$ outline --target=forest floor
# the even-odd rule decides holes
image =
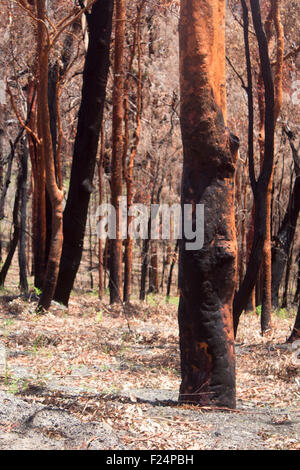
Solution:
[[[300,449],[300,366],[294,350],[284,344],[293,324],[293,318],[274,316],[274,330],[272,336],[264,338],[259,335],[259,318],[255,315],[243,315],[236,344],[238,408],[235,412],[177,405],[180,372],[176,298],[168,305],[162,297],[149,297],[147,303],[134,302],[124,311],[122,306],[110,307],[107,300],[101,301],[94,295],[80,295],[73,294],[68,311],[55,303],[47,315],[36,316],[34,296],[26,301],[19,297],[3,295],[0,300],[0,449],[175,449],[182,450],[223,449]]]

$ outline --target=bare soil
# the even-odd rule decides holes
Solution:
[[[134,302],[128,307],[110,307],[106,300],[101,301],[92,295],[73,295],[68,311],[55,303],[47,315],[39,316],[35,314],[36,299],[34,295],[27,299],[11,295],[3,295],[0,304],[0,449],[193,449],[300,449],[300,368],[296,351],[284,344],[293,323],[293,318],[274,318],[274,331],[267,339],[259,335],[259,318],[255,315],[244,315],[237,340],[237,411],[214,410],[192,406],[179,406],[177,402],[180,374],[176,305],[167,304],[162,297],[149,298],[147,303]]]

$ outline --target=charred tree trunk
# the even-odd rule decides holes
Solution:
[[[179,245],[179,244],[178,240],[176,244],[175,250],[172,256],[172,260],[169,273],[167,286],[167,290],[166,297],[167,301],[169,300],[171,291],[172,281],[174,268],[177,260],[177,253]]]
[[[255,204],[254,233],[249,261],[244,279],[238,291],[235,295],[233,304],[234,328],[236,335],[240,316],[246,307],[257,280],[263,256],[263,252],[266,236],[267,204],[267,196],[269,183],[273,172],[274,150],[274,132],[275,128],[274,119],[274,87],[271,67],[268,49],[268,41],[262,23],[259,0],[251,0],[251,7],[254,26],[259,48],[260,61],[263,81],[265,90],[264,100],[265,102],[265,118],[264,127],[265,131],[264,146],[264,157],[260,174],[257,182],[255,179],[254,162],[253,158],[249,159],[249,169]],[[248,76],[248,82],[250,74],[249,66],[247,66]]]
[[[298,270],[297,274],[296,289],[295,296],[293,302],[293,303],[297,304],[300,300],[300,251],[297,256],[296,261],[298,264]]]
[[[83,244],[90,195],[93,190],[92,184],[94,172],[105,99],[107,79],[109,67],[109,54],[114,0],[98,0],[87,15],[89,32],[89,41],[83,76],[82,99],[79,114],[72,166],[69,192],[63,219],[64,240],[58,280],[55,295],[55,300],[67,305],[82,256]]]
[[[300,340],[300,302],[299,305],[298,310],[295,322],[291,335],[287,341],[288,342],[293,342],[297,340]]]
[[[149,265],[149,252],[150,242],[148,238],[144,240],[143,239],[142,258],[141,278],[140,283],[140,289],[139,300],[144,301],[146,297],[146,284]],[[148,230],[150,226],[150,218],[148,224]],[[149,229],[148,232],[149,234]]]
[[[20,290],[25,293],[28,292],[27,269],[26,241],[26,234],[27,212],[27,189],[28,167],[28,150],[27,143],[25,138],[23,138],[22,145],[22,149],[20,157],[21,167],[21,177],[20,186],[21,196],[20,219],[20,230],[19,253],[19,262],[20,284]]]
[[[142,80],[141,57],[141,39],[140,22],[142,10],[145,2],[143,2],[138,8],[134,36],[134,41],[130,61],[130,65],[127,78],[125,85],[125,138],[123,157],[124,174],[126,182],[127,192],[127,211],[128,213],[133,203],[134,189],[133,175],[134,163],[140,138],[141,128],[142,98]],[[137,95],[136,124],[134,141],[130,152],[128,166],[126,162],[127,152],[129,142],[128,117],[129,113],[128,102],[129,74],[132,73],[132,67],[135,54],[135,50],[137,50],[138,73],[137,80]],[[124,266],[124,301],[129,303],[131,294],[132,274],[133,252],[133,240],[131,235],[127,230],[127,237],[125,241]],[[128,215],[127,220],[127,225],[129,227],[134,217]]]
[[[293,157],[296,177],[293,189],[285,215],[278,233],[274,240],[275,242],[272,251],[272,303],[274,307],[278,307],[279,301],[279,290],[282,280],[285,267],[289,258],[291,248],[294,238],[299,214],[300,208],[300,161],[298,153],[293,141],[295,137],[292,131],[284,129],[289,139]]]
[[[269,332],[272,328],[271,319],[272,308],[271,293],[272,280],[271,279],[272,264],[271,257],[271,216],[272,192],[274,168],[274,163],[273,165],[272,174],[269,182],[266,203],[267,201],[266,226],[266,238],[264,247],[263,268],[263,294],[261,320],[261,328],[262,334]],[[284,33],[281,21],[281,9],[280,0],[271,0],[271,9],[270,14],[275,27],[277,44],[276,61],[276,67],[274,81],[275,100],[274,109],[274,126],[276,126],[282,104],[282,74],[283,64],[284,42]]]
[[[198,404],[235,408],[235,361],[232,314],[232,304],[237,272],[237,247],[235,235],[234,208],[234,181],[238,144],[238,140],[226,131],[225,64],[225,0],[181,0],[180,36],[181,121],[184,156],[182,190],[182,208],[186,204],[191,204],[193,208],[193,221],[195,225],[195,204],[205,204],[205,237],[203,249],[189,250],[185,236],[180,243],[179,281],[180,292],[179,319],[182,382],[179,397],[180,402],[190,402]]]
[[[275,243],[272,250],[272,305],[277,308],[279,304],[279,290],[287,262],[289,258],[291,246],[294,238],[300,207],[300,173],[296,178],[292,194],[291,200],[281,226],[279,231],[275,239]]]
[[[20,234],[19,213],[20,209],[21,189],[21,174],[19,174],[17,181],[16,195],[15,196],[13,211],[13,224],[14,230],[12,238],[10,242],[7,256],[5,261],[0,272],[0,286],[4,286],[4,285],[9,268],[10,268],[13,257],[18,244]]]
[[[40,20],[37,25],[38,45],[38,87],[37,102],[38,102],[40,149],[45,166],[46,182],[47,191],[51,202],[52,215],[51,234],[51,240],[45,278],[38,306],[38,311],[48,310],[54,295],[57,281],[61,254],[63,237],[62,230],[62,210],[63,193],[61,189],[57,186],[55,170],[55,165],[50,124],[50,118],[48,100],[48,77],[49,45],[46,27],[44,23],[46,16],[45,0],[37,0],[37,15]]]
[[[158,267],[158,256],[157,249],[158,251],[157,241],[152,239],[151,244],[150,258],[149,273],[149,286],[148,293],[153,293],[157,294],[159,290],[159,286]]]
[[[110,240],[110,303],[120,303],[122,300],[122,243],[120,221],[120,199],[122,195],[122,170],[123,148],[123,128],[124,108],[123,104],[124,82],[124,52],[125,30],[125,0],[116,0],[116,18],[115,41],[114,74],[113,102],[112,137],[112,164],[111,187],[111,200],[116,212],[116,238]]]

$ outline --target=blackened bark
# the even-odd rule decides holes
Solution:
[[[27,212],[27,189],[28,167],[28,154],[27,139],[23,137],[22,146],[22,151],[20,157],[21,168],[20,189],[21,193],[20,216],[20,229],[19,252],[19,263],[20,285],[20,290],[23,292],[28,292],[27,269],[26,244],[26,234]]]
[[[254,233],[251,251],[249,261],[244,279],[239,290],[235,295],[233,304],[234,330],[236,335],[240,316],[247,306],[248,301],[257,279],[263,256],[263,252],[266,235],[267,200],[268,186],[272,175],[274,158],[274,134],[275,130],[274,115],[274,107],[275,103],[274,94],[274,86],[270,61],[268,50],[268,43],[262,23],[259,0],[251,0],[252,17],[259,48],[260,61],[262,74],[265,90],[265,131],[264,154],[264,159],[260,175],[254,187],[255,212],[254,227]]]
[[[294,327],[293,328],[291,335],[287,341],[288,342],[293,342],[300,339],[300,302],[299,305],[297,314]]]
[[[238,145],[238,140],[227,131],[225,125],[225,40],[224,36],[225,12],[225,1],[205,0],[198,2],[181,0],[180,37],[181,125],[184,155],[182,187],[182,209],[186,203],[193,206],[193,221],[195,225],[195,205],[204,203],[205,211],[204,245],[202,249],[191,250],[185,244],[189,241],[184,237],[180,242],[179,276],[180,300],[178,315],[179,323],[182,379],[179,397],[180,402],[235,408],[235,361],[232,316],[232,303],[236,279],[237,261],[237,247],[235,235],[234,200],[234,178]]]
[[[171,290],[172,280],[174,268],[177,260],[177,253],[179,245],[179,242],[177,241],[174,253],[173,252],[172,260],[169,273],[167,287],[167,291],[166,296],[167,300],[169,299]]]
[[[142,257],[141,278],[140,285],[140,289],[139,300],[144,301],[146,297],[146,283],[149,265],[149,239],[147,239],[143,241]],[[149,223],[148,226],[149,228]]]
[[[83,76],[82,99],[79,114],[72,166],[69,192],[63,219],[64,229],[64,241],[59,274],[55,296],[56,300],[67,305],[82,256],[83,244],[90,195],[93,189],[92,184],[94,174],[97,150],[105,100],[107,79],[109,67],[109,56],[114,0],[98,0],[93,6],[90,14],[88,14],[89,42]]]
[[[291,247],[294,237],[300,209],[300,175],[296,178],[290,202],[278,233],[274,241],[272,252],[272,305],[277,308],[279,304],[279,289],[282,281],[284,270],[288,261]]]
[[[293,301],[296,305],[300,300],[300,251],[297,256],[296,261],[298,264],[298,272],[297,276],[296,289],[295,296]]]
[[[20,204],[21,192],[20,188],[21,180],[21,175],[19,174],[17,181],[17,186],[15,198],[14,202],[13,215],[13,222],[14,230],[12,238],[10,242],[7,256],[0,273],[0,286],[3,286],[14,255],[15,251],[17,247],[20,233],[19,216]]]

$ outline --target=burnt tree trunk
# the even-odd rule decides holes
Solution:
[[[267,196],[269,183],[273,172],[274,150],[274,132],[275,128],[274,115],[274,86],[270,61],[268,50],[268,41],[263,27],[262,22],[259,0],[250,0],[254,27],[258,43],[260,60],[262,75],[265,91],[264,99],[265,103],[265,117],[264,128],[265,132],[264,145],[264,157],[259,177],[257,181],[255,180],[254,161],[249,159],[249,168],[255,204],[254,231],[249,261],[244,279],[238,291],[235,295],[233,305],[234,329],[236,334],[241,314],[246,307],[257,280],[263,256],[263,252],[266,236],[267,204]],[[248,73],[248,82],[250,72],[249,67],[247,67]]]
[[[23,292],[28,292],[27,269],[26,242],[26,234],[27,212],[27,189],[28,167],[28,150],[26,138],[23,138],[22,143],[22,149],[20,157],[21,167],[21,174],[20,189],[21,193],[20,216],[20,230],[19,253],[19,262],[20,284],[20,290]]]
[[[69,192],[63,219],[63,229],[64,239],[58,280],[55,295],[55,300],[67,305],[82,256],[83,244],[90,195],[93,190],[92,182],[94,174],[97,150],[105,100],[107,79],[109,67],[109,56],[114,0],[98,0],[87,15],[89,32],[89,41],[83,76],[82,97],[79,113],[72,166]]]
[[[296,258],[296,262],[298,263],[298,268],[297,277],[296,286],[296,290],[294,298],[293,303],[297,304],[299,302],[300,298],[300,252],[299,252]]]
[[[48,74],[49,52],[48,32],[45,25],[46,13],[46,7],[45,0],[37,0],[37,16],[40,20],[37,25],[38,53],[38,90],[37,97],[39,121],[39,135],[40,141],[39,148],[45,165],[46,185],[47,190],[51,204],[51,239],[47,264],[46,272],[41,295],[38,306],[38,311],[48,310],[54,295],[57,282],[63,240],[62,225],[62,220],[63,208],[62,204],[63,198],[63,193],[57,184],[55,172],[55,165],[50,124],[50,118],[48,98]]]
[[[272,269],[271,254],[271,218],[272,192],[274,169],[274,163],[272,173],[269,183],[267,194],[266,234],[266,238],[264,247],[263,266],[263,294],[261,320],[261,327],[262,335],[272,330],[271,317],[272,304],[271,297],[272,286],[271,273]],[[274,126],[276,126],[282,104],[282,77],[283,65],[284,43],[284,33],[281,21],[281,0],[271,0],[271,7],[270,14],[275,27],[277,48],[276,53],[276,62],[274,78],[274,90],[275,94],[274,115]]]
[[[124,52],[125,30],[125,0],[116,0],[116,17],[115,40],[114,71],[113,104],[112,129],[112,163],[111,186],[111,200],[116,212],[116,238],[110,240],[110,303],[118,303],[122,302],[122,244],[120,221],[120,199],[122,195],[122,166],[124,137],[123,132],[124,107],[123,103],[124,95]]]
[[[291,334],[287,341],[288,342],[293,342],[297,340],[300,340],[300,302],[299,305],[298,310],[294,326]]]
[[[21,174],[19,174],[17,180],[17,185],[14,203],[13,212],[13,225],[14,229],[12,238],[9,245],[8,252],[7,256],[0,272],[0,286],[4,286],[5,280],[13,258],[16,249],[18,244],[20,233],[19,215],[21,194]]]
[[[166,297],[167,301],[169,300],[171,291],[172,281],[174,268],[178,257],[177,258],[177,253],[179,245],[178,241],[177,240],[176,246],[174,252],[172,256],[172,261],[170,267],[169,275],[168,277],[167,288]]]
[[[235,408],[235,362],[232,311],[232,304],[236,279],[237,265],[237,245],[235,235],[234,206],[234,178],[237,154],[238,140],[228,133],[226,128],[225,67],[225,0],[181,0],[180,34],[181,123],[184,154],[182,190],[182,208],[186,204],[192,204],[194,221],[195,204],[205,204],[205,237],[203,249],[188,250],[185,236],[180,243],[179,282],[180,293],[179,322],[182,380],[179,397],[180,402],[190,402],[202,405],[208,405]]]
[[[291,146],[295,169],[296,177],[293,189],[287,210],[277,235],[275,238],[275,243],[272,250],[272,304],[274,307],[278,307],[279,301],[279,291],[285,267],[289,258],[290,250],[293,242],[297,224],[300,208],[300,161],[298,151],[295,146],[294,141],[295,137],[292,131],[285,129],[285,133],[287,134]]]
[[[294,237],[298,218],[300,209],[300,173],[296,178],[291,199],[280,229],[275,239],[275,243],[272,249],[272,305],[277,308],[279,304],[279,290],[282,280],[284,272],[289,256],[291,247]]]

